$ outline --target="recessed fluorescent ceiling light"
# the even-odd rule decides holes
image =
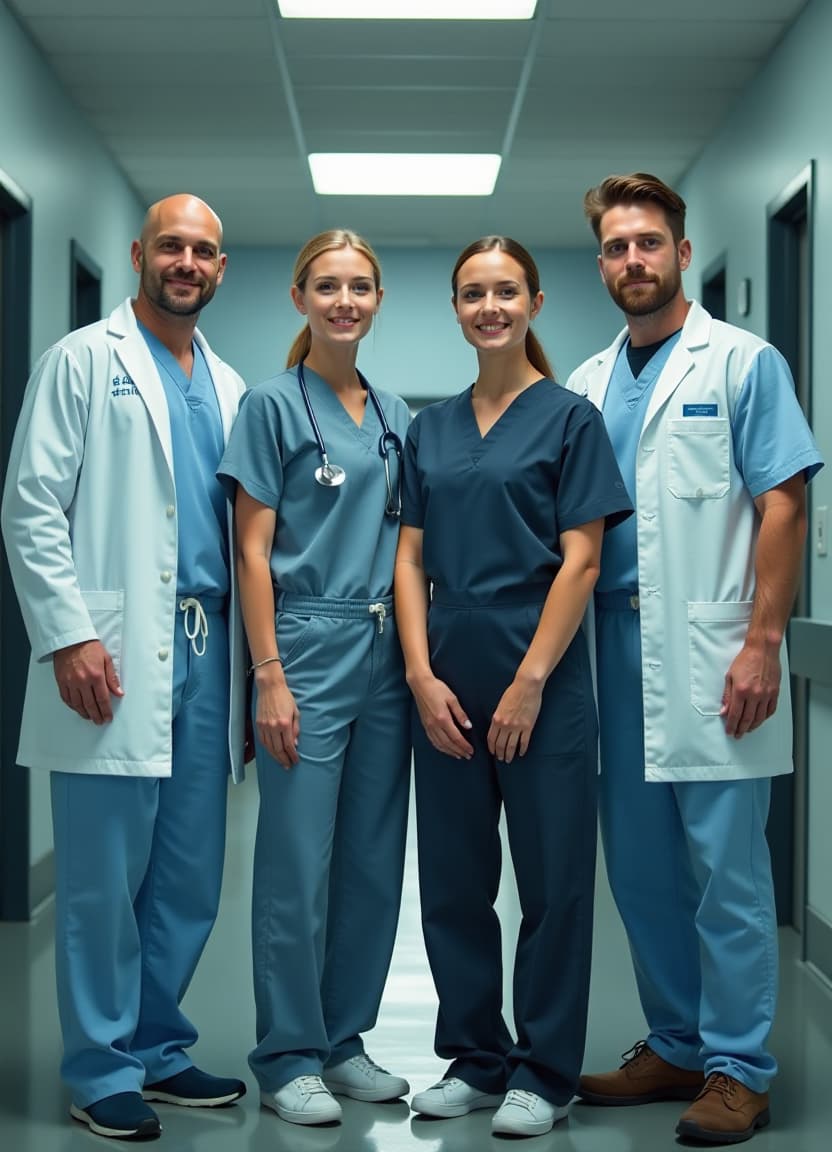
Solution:
[[[516,20],[531,19],[538,0],[415,0],[351,0],[346,6],[343,0],[277,0],[283,18],[321,19],[387,19],[436,20],[445,19],[468,20]]]
[[[482,154],[334,153],[316,153],[308,156],[315,191],[320,195],[385,196],[489,196],[493,191],[501,161],[500,155]]]

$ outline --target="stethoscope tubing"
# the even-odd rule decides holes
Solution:
[[[393,516],[400,516],[400,509],[393,506],[389,462],[389,452],[393,451],[401,463],[402,456],[402,443],[400,437],[390,429],[381,403],[377,395],[361,372],[357,371],[359,381],[368,394],[378,416],[382,429],[378,444],[378,453],[384,464],[388,490],[388,504],[385,510],[386,514]],[[328,469],[333,468],[343,473],[338,466],[329,464],[325,443],[312,406],[305,380],[303,361],[297,363],[297,379],[321,460],[324,467]]]

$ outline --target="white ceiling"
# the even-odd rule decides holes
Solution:
[[[353,226],[377,244],[458,246],[481,232],[505,232],[532,246],[579,245],[588,239],[580,205],[585,189],[612,171],[651,170],[672,183],[680,179],[807,1],[803,0],[539,0],[535,20],[515,22],[323,21],[282,20],[273,0],[8,0],[69,94],[106,143],[144,203],[174,191],[195,191],[223,216],[228,244],[298,244],[320,227]],[[494,195],[488,198],[336,198],[315,196],[304,157],[308,151],[501,151],[505,159]]]

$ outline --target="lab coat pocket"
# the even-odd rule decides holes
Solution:
[[[702,715],[720,715],[726,673],[745,640],[752,609],[751,601],[722,603],[712,602],[688,602],[688,635],[690,696],[693,707]]]
[[[81,594],[98,638],[110,656],[120,680],[123,680],[122,658],[123,654],[124,610],[124,591],[106,591],[98,590],[86,591],[82,589]]]
[[[711,499],[723,497],[730,488],[729,420],[716,417],[686,417],[669,421],[668,442],[668,489],[677,499]]]

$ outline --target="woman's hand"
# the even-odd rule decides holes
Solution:
[[[471,723],[455,695],[445,683],[434,676],[429,675],[410,685],[424,729],[432,745],[439,751],[456,759],[470,759],[473,754],[473,747],[463,735],[462,730],[471,728]]]
[[[287,770],[299,762],[297,743],[300,732],[300,716],[293,696],[283,676],[282,668],[278,664],[279,673],[269,673],[261,677],[257,671],[257,701],[255,721],[258,737],[264,748]]]
[[[510,764],[515,756],[523,756],[527,750],[532,732],[540,711],[543,687],[541,683],[516,677],[505,691],[493,715],[487,736],[488,751],[499,760]]]

